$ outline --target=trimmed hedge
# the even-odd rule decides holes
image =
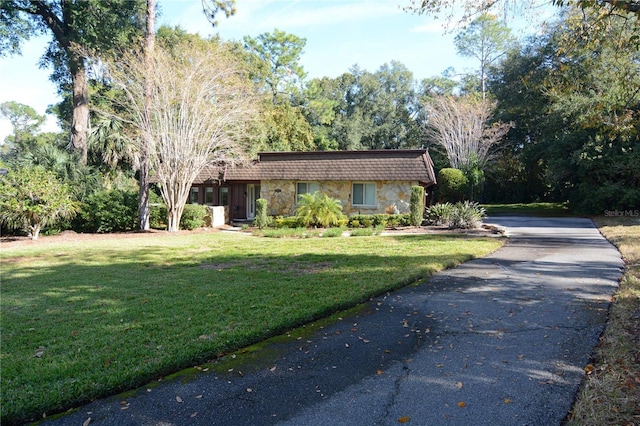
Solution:
[[[461,170],[452,168],[444,168],[439,171],[437,179],[438,179],[438,189],[441,202],[458,202],[463,200],[468,192],[469,184],[468,179]]]
[[[351,228],[387,227],[408,226],[410,225],[410,214],[379,214],[369,215],[355,214],[350,216],[347,225]]]

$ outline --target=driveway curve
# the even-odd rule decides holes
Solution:
[[[623,263],[617,250],[609,244],[587,218],[492,217],[488,222],[507,228],[509,243],[490,255],[442,272],[421,283],[378,298],[331,321],[318,322],[260,345],[256,350],[238,352],[217,366],[194,369],[135,392],[101,400],[46,423],[64,425],[369,425],[560,425],[571,408],[594,347],[606,324],[611,299],[622,273]]]

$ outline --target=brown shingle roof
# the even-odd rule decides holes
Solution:
[[[368,151],[329,151],[307,152],[272,152],[260,153],[257,161],[250,165],[221,171],[220,167],[209,167],[200,174],[195,183],[200,183],[213,180],[237,181],[248,180],[259,180],[358,181],[399,180],[418,181],[427,185],[436,183],[432,161],[426,150],[370,150]]]

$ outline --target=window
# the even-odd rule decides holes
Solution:
[[[376,183],[353,183],[352,188],[352,205],[371,206],[375,206],[376,204],[375,194],[376,190]]]
[[[189,200],[189,202],[193,204],[197,204],[199,201],[199,188],[197,187],[192,187],[190,191]]]
[[[296,200],[302,194],[311,193],[311,194],[317,191],[319,191],[319,184],[316,182],[298,182],[296,186]]]
[[[227,187],[221,187],[219,197],[220,195],[220,201],[219,205],[224,206],[228,206],[229,204],[229,188]]]
[[[214,203],[214,188],[212,187],[206,187],[205,190],[205,204],[209,205],[213,205]]]

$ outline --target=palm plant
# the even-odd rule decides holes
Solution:
[[[323,227],[329,227],[335,225],[339,225],[341,220],[346,219],[342,211],[342,205],[340,200],[331,198],[327,194],[317,191],[313,193],[299,194],[298,203],[296,210],[296,215],[300,223],[306,226]]]

